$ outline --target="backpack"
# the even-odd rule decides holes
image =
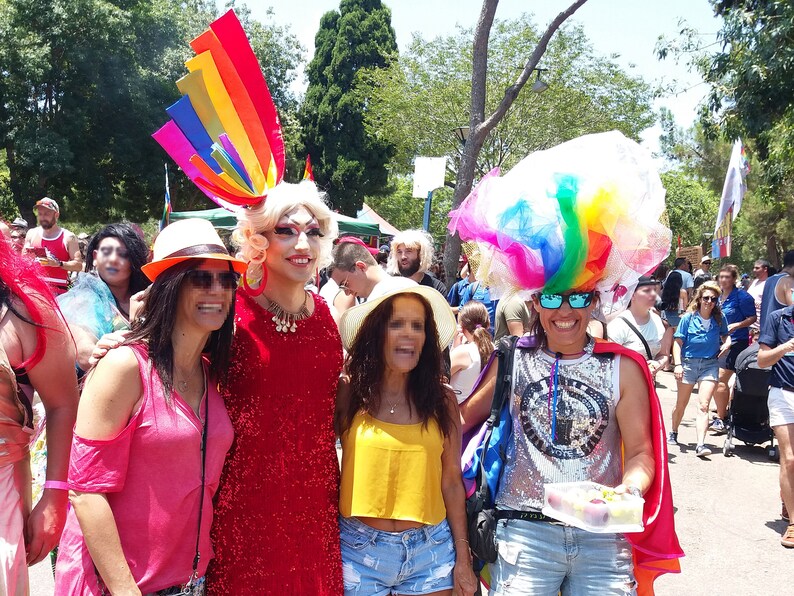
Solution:
[[[512,390],[512,373],[518,336],[502,338],[489,362],[489,367],[495,358],[498,362],[497,378],[489,417],[469,442],[463,453],[462,460],[464,482],[467,486],[467,498],[466,505],[469,545],[472,552],[481,561],[491,563],[497,559],[495,540],[496,521],[494,501],[503,471],[507,446],[512,430],[512,423],[509,413],[509,395]],[[522,347],[527,347],[535,342],[535,338],[528,338],[522,341]]]

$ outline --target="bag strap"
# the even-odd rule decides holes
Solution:
[[[641,341],[645,349],[647,355],[647,359],[650,360],[652,359],[652,354],[651,350],[647,341],[635,325],[629,321],[626,317],[622,316],[620,317],[637,336]]]
[[[519,339],[516,335],[500,339],[499,344],[495,351],[498,362],[497,374],[490,414],[485,424],[487,429],[483,441],[483,448],[481,453],[478,471],[475,483],[475,495],[476,505],[480,510],[484,505],[487,497],[488,487],[485,478],[486,474],[484,464],[485,457],[490,443],[494,427],[499,424],[502,409],[508,394],[512,387],[512,376],[516,345]]]

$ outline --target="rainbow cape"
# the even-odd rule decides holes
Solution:
[[[186,62],[189,73],[176,82],[182,97],[166,110],[171,119],[152,136],[174,160],[196,186],[218,205],[233,211],[243,206],[258,204],[282,180],[285,166],[284,144],[278,115],[258,61],[234,12],[230,9],[190,44],[196,55]]]
[[[528,297],[535,292],[559,293],[571,290],[599,290],[604,313],[625,309],[639,276],[650,273],[669,253],[672,232],[661,222],[665,209],[664,190],[650,154],[636,143],[614,131],[580,137],[548,150],[529,154],[502,178],[497,168],[485,176],[458,209],[450,213],[449,231],[460,235],[461,240],[476,243],[483,258],[476,277],[487,284],[497,296],[518,292]]]

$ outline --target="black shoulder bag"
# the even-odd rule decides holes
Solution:
[[[493,430],[499,423],[503,406],[512,387],[512,375],[516,344],[519,338],[514,336],[502,339],[496,349],[498,362],[497,377],[490,414],[485,423],[487,428],[483,441],[483,447],[475,483],[475,492],[466,500],[469,545],[473,555],[485,563],[494,563],[497,558],[497,550],[495,540],[496,519],[494,501],[495,495],[490,495],[487,482],[484,461],[490,442]]]
[[[625,317],[621,316],[621,318],[637,336],[641,341],[645,349],[647,357],[647,360],[652,360],[652,355],[651,350],[647,341],[637,327],[633,324]]]

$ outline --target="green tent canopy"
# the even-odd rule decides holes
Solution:
[[[173,221],[191,218],[198,218],[205,219],[211,222],[214,227],[224,229],[233,229],[237,223],[237,219],[235,215],[229,211],[223,208],[210,209],[194,211],[172,212],[169,219]],[[338,214],[334,214],[338,223],[340,235],[350,234],[363,237],[370,236],[378,237],[380,233],[379,225],[375,223],[370,223],[359,221],[353,218]]]

